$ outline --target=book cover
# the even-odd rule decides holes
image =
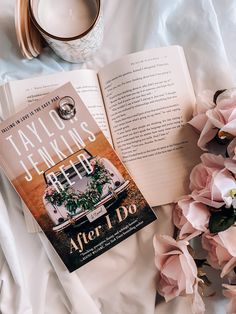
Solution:
[[[63,261],[70,273],[122,241],[156,219],[155,215],[115,152],[90,114],[70,83],[68,83],[48,95],[40,101],[21,111],[2,123],[0,127],[1,166]],[[69,103],[75,106],[72,117],[67,119],[61,117],[58,107],[64,100],[66,110]]]

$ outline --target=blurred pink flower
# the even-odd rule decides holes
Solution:
[[[198,97],[193,119],[189,123],[193,126],[200,132],[200,136],[198,142],[199,147],[205,150],[207,145],[215,136],[219,130],[230,134],[236,137],[236,89],[228,89],[217,97],[216,106],[213,102],[213,93],[209,91],[205,91],[203,94]]]
[[[46,194],[49,196],[52,196],[55,192],[56,191],[54,187],[52,186],[48,186],[46,190]]]
[[[227,304],[226,313],[229,314],[235,314],[236,312],[236,285],[232,285],[225,284],[221,285],[226,289],[223,291],[224,296],[228,298],[230,301],[228,305]]]
[[[96,165],[97,161],[96,157],[94,160],[93,158],[90,162],[90,165],[93,167]]]
[[[166,302],[180,295],[193,294],[193,305],[194,313],[204,313],[205,308],[202,300],[198,292],[197,288],[199,280],[197,276],[197,268],[195,263],[192,257],[189,252],[187,247],[189,243],[185,240],[181,240],[177,241],[169,236],[161,235],[155,235],[153,241],[155,253],[155,262],[156,266],[159,271],[159,275],[158,286],[157,288],[160,295],[164,296]]]
[[[209,234],[203,234],[202,239],[202,247],[208,252],[207,259],[208,262],[213,268],[222,270],[221,277],[223,277],[228,274],[233,270],[236,265],[236,228],[233,226],[226,230],[219,233],[215,235]]]
[[[188,240],[207,230],[208,222],[209,224],[210,213],[207,206],[203,204],[192,199],[191,196],[186,196],[179,200],[173,212],[173,221],[176,227],[180,229],[179,238],[182,239],[188,236]]]
[[[191,194],[194,200],[202,203],[212,207],[219,208],[225,205],[230,207],[232,203],[232,199],[230,196],[230,192],[232,189],[236,189],[236,182],[235,178],[231,172],[226,167],[230,166],[224,158],[220,155],[215,155],[206,153],[201,156],[201,163],[194,167],[190,175],[190,188],[192,192]]]

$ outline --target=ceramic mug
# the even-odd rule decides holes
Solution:
[[[55,53],[63,59],[70,62],[77,63],[86,60],[93,55],[96,50],[100,47],[103,39],[103,19],[100,0],[29,0],[29,12],[31,20]]]

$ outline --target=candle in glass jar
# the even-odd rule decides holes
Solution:
[[[50,34],[58,37],[67,38],[78,36],[88,30],[94,21],[96,17],[97,8],[95,0],[39,0],[38,5],[38,19],[39,23],[44,30]]]

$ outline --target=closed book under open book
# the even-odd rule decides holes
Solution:
[[[1,165],[17,191],[67,267],[69,271],[73,271],[84,264],[106,251],[156,219],[156,216],[99,127],[70,83],[68,83],[4,121],[0,126],[0,159]],[[75,115],[68,120],[62,119],[57,107],[62,100],[73,103],[75,107]]]

